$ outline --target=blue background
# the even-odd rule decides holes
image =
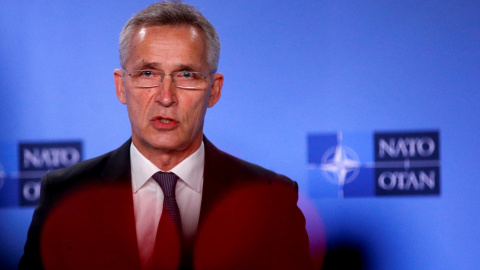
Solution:
[[[416,1],[241,1],[191,0],[217,28],[222,42],[222,50],[219,70],[226,76],[221,101],[207,113],[205,133],[219,148],[245,159],[284,174],[298,181],[301,189],[301,205],[307,217],[309,231],[316,242],[326,238],[327,256],[343,249],[345,258],[356,252],[366,269],[479,269],[480,229],[480,183],[477,177],[480,122],[480,2],[463,0]],[[84,158],[90,158],[114,149],[129,138],[130,130],[126,109],[115,97],[112,72],[118,66],[118,35],[123,25],[133,14],[146,6],[150,1],[15,1],[6,0],[0,3],[0,143],[3,147],[0,162],[9,176],[17,170],[16,144],[20,141],[82,140],[84,144]],[[440,130],[442,190],[441,196],[425,197],[334,199],[308,198],[307,137],[310,133],[343,131],[348,132],[426,130]],[[22,251],[33,208],[5,207],[0,209],[0,269],[15,268]]]

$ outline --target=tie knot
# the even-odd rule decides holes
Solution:
[[[175,197],[175,189],[176,183],[178,179],[178,176],[173,173],[169,172],[156,172],[152,177],[160,186],[163,192],[165,197],[168,198]]]

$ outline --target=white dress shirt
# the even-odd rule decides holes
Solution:
[[[153,180],[152,175],[161,170],[141,154],[132,142],[130,149],[132,180],[134,210],[136,227],[137,241],[142,268],[147,270],[151,263],[158,223],[162,214],[164,194],[158,183]],[[204,163],[205,158],[203,141],[199,149],[169,171],[174,173],[180,178],[177,182],[175,191],[176,199],[179,209],[181,217],[183,235],[188,238],[196,234],[199,219],[202,194]]]

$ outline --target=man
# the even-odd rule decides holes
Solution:
[[[49,173],[43,177],[40,201],[35,211],[29,231],[24,254],[20,262],[21,269],[311,269],[304,216],[295,204],[298,197],[296,183],[283,176],[238,159],[219,150],[203,136],[204,113],[220,99],[224,76],[216,72],[219,58],[220,43],[215,29],[195,8],[182,3],[161,2],[152,5],[136,14],[125,24],[120,36],[120,56],[121,68],[113,71],[117,98],[127,106],[133,137],[118,149],[99,157],[85,161],[68,168]]]

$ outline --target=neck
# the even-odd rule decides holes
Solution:
[[[132,140],[134,144],[138,151],[162,171],[169,171],[188,157],[197,151],[203,141],[201,139],[196,141],[186,148],[181,150],[167,149],[148,147],[141,147],[144,146],[140,143],[134,141],[136,140]]]

